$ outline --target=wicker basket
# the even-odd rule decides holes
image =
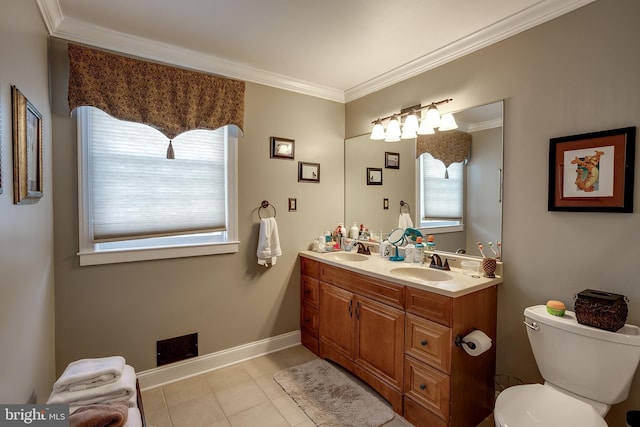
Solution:
[[[627,302],[627,298],[622,295],[596,290],[587,289],[575,295],[574,309],[578,323],[609,331],[614,332],[623,327],[626,321],[628,313]]]

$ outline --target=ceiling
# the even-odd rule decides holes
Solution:
[[[226,0],[36,0],[50,35],[149,59],[281,88],[341,102],[348,102],[433,68],[586,5],[593,0]]]

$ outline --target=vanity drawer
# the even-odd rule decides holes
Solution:
[[[318,310],[307,305],[303,304],[301,307],[301,326],[311,333],[314,337],[318,337],[318,329],[319,321]]]
[[[420,318],[414,315],[408,314],[406,317],[405,340],[405,350],[407,354],[447,374],[451,374],[451,362],[452,334],[451,329],[440,324]]]
[[[319,280],[306,276],[301,276],[301,299],[302,303],[307,304],[314,307],[318,308],[319,298]]]
[[[404,309],[404,302],[405,294],[404,287],[393,283],[356,273],[352,273],[352,276],[350,284],[350,290],[380,302],[400,309]]]
[[[300,256],[301,264],[301,274],[315,278],[319,278],[319,262],[306,258]]]
[[[449,420],[450,388],[450,377],[409,357],[405,357],[405,396],[409,397],[431,412],[444,420]]]
[[[339,268],[324,264],[319,265],[319,279],[324,282],[331,284],[344,289],[348,289],[351,287],[349,285],[351,281],[351,273],[347,270]]]
[[[397,285],[393,283],[371,277],[328,265],[320,265],[320,280],[346,290],[366,296],[372,299],[400,309],[404,309],[404,286]]]
[[[412,313],[427,319],[450,327],[452,323],[452,298],[408,286],[406,289],[406,308],[407,312]]]

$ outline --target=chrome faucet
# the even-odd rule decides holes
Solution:
[[[362,242],[358,242],[354,244],[357,248],[357,253],[361,254],[370,255],[371,255],[370,250],[370,249],[366,244],[365,246]]]
[[[450,271],[450,267],[448,261],[449,260],[445,258],[444,265],[441,258],[438,254],[433,254],[428,257],[431,259],[431,264],[430,262],[429,268],[434,268],[434,269]]]

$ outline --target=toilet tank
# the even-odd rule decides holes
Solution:
[[[545,381],[581,396],[610,405],[624,401],[628,396],[631,383],[640,359],[640,328],[632,325],[626,325],[615,333],[583,325],[578,323],[574,312],[568,311],[561,317],[548,314],[544,305],[525,308],[524,314],[527,325],[526,329],[536,362],[541,374]],[[535,322],[539,328],[532,328]]]

